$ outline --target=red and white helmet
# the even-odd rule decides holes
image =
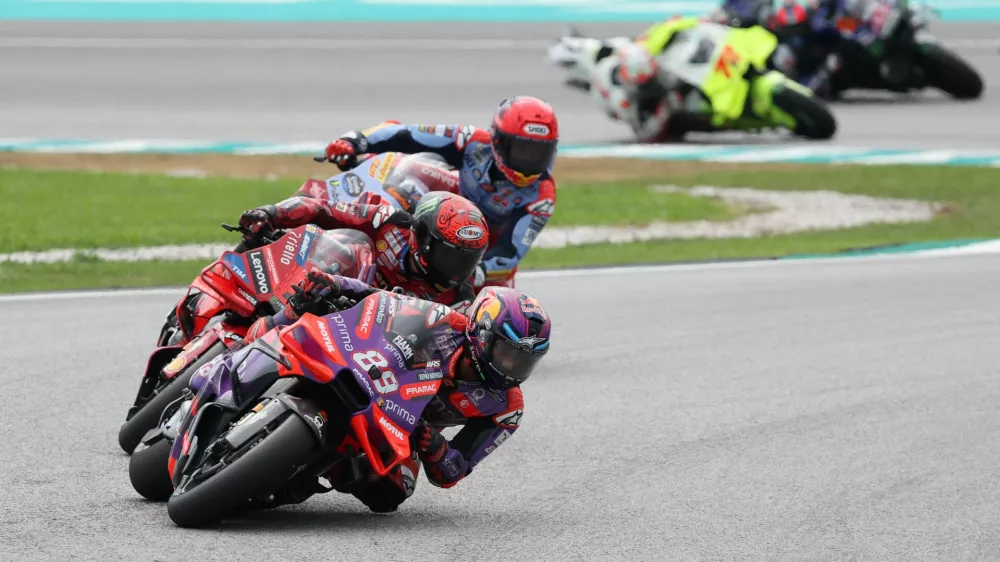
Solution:
[[[632,43],[619,48],[617,53],[619,62],[618,67],[618,79],[623,84],[633,86],[641,86],[652,80],[656,73],[657,64],[652,55],[643,45]]]
[[[518,187],[525,187],[533,183],[553,165],[558,143],[558,122],[553,109],[549,104],[537,98],[528,96],[518,96],[506,100],[497,108],[492,125],[492,144],[493,156],[497,167],[511,183]]]

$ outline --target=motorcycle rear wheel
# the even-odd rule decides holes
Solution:
[[[792,88],[782,87],[775,91],[772,98],[772,103],[778,108],[795,118],[796,122],[794,133],[805,138],[816,140],[826,140],[831,138],[835,135],[837,127],[836,120],[831,111],[817,98],[807,96]]]
[[[315,434],[298,415],[289,415],[275,430],[258,441],[246,452],[207,479],[188,488],[182,483],[168,500],[168,515],[177,526],[189,528],[202,527],[218,522],[234,510],[248,504],[251,499],[273,492],[285,484],[299,468],[311,460],[319,448]]]
[[[169,404],[180,398],[187,387],[194,373],[203,365],[226,350],[225,345],[221,342],[216,342],[196,361],[182,370],[151,399],[142,406],[131,419],[127,420],[121,427],[118,435],[119,445],[126,453],[131,454],[148,431],[156,427],[160,421],[162,413]]]
[[[932,44],[926,45],[918,63],[923,70],[930,84],[957,99],[964,100],[977,99],[981,97],[984,85],[981,75],[958,55],[939,45]]]

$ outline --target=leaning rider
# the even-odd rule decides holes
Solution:
[[[439,327],[451,336],[434,339],[440,353],[442,385],[426,407],[411,437],[411,455],[381,479],[371,473],[352,483],[346,481],[343,462],[326,476],[338,491],[354,495],[375,513],[392,513],[413,494],[422,464],[432,485],[449,489],[466,477],[518,429],[525,408],[520,385],[527,380],[548,351],[552,324],[549,316],[536,299],[521,291],[504,287],[488,287],[480,293],[464,315],[437,304],[392,293],[385,294],[399,303],[393,319],[418,316],[431,327]],[[354,279],[312,271],[281,312],[261,319],[250,329],[244,345],[272,328],[290,324],[307,312],[318,315],[331,312],[326,303],[342,295],[358,302],[380,291]],[[443,427],[463,427],[449,441],[439,432]]]
[[[448,164],[460,170],[459,194],[476,204],[485,215],[491,232],[490,247],[474,278],[474,290],[489,285],[513,286],[516,269],[555,210],[556,188],[552,172],[558,141],[558,124],[554,110],[549,104],[535,97],[519,96],[505,100],[496,110],[490,131],[467,125],[406,125],[390,120],[368,130],[348,132],[327,146],[326,157],[344,170],[355,167],[359,155],[389,152],[415,153],[431,151],[442,156]]]

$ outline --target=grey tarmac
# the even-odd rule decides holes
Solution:
[[[0,559],[32,560],[329,559],[356,560],[832,560],[974,560],[1000,558],[996,529],[1000,522],[1000,436],[997,317],[992,307],[1000,266],[997,257],[980,256],[676,268],[524,278],[519,284],[547,305],[556,325],[551,353],[541,370],[525,384],[524,425],[467,479],[451,490],[435,489],[421,475],[415,495],[394,516],[374,516],[352,498],[334,493],[291,507],[231,520],[215,530],[187,531],[173,527],[163,506],[144,501],[132,491],[116,436],[163,314],[176,296],[127,293],[118,298],[0,301],[4,402],[0,417],[4,470],[0,472]]]
[[[546,45],[563,31],[561,24],[287,24],[0,22],[0,137],[78,139],[165,138],[277,142],[321,141],[392,118],[406,122],[488,124],[495,106],[507,96],[530,93],[551,101],[557,109],[565,142],[624,142],[630,139],[628,129],[604,119],[587,95],[563,87],[561,71],[543,62]],[[1000,68],[1000,26],[987,24],[939,24],[932,29],[947,41],[958,41],[960,53],[985,75],[987,87],[983,100],[959,104],[934,92],[905,97],[863,92],[833,107],[840,126],[834,144],[879,147],[968,149],[1000,146],[1000,136],[992,126],[1000,116],[1000,96],[996,89]],[[583,24],[580,29],[595,36],[636,33],[643,24]],[[733,137],[716,135],[697,139],[701,142],[733,141]],[[753,136],[736,142],[758,143],[775,141]]]

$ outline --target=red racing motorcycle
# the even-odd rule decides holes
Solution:
[[[198,275],[168,317],[156,348],[150,356],[133,405],[129,409],[118,436],[119,446],[130,455],[147,432],[157,426],[165,409],[179,398],[194,372],[221,353],[239,346],[251,325],[260,317],[278,313],[294,293],[292,287],[300,282],[314,269],[371,283],[374,272],[372,240],[364,233],[351,229],[325,230],[310,224],[256,238],[254,248],[242,252],[227,251]],[[223,225],[227,230],[247,233],[241,228]]]

